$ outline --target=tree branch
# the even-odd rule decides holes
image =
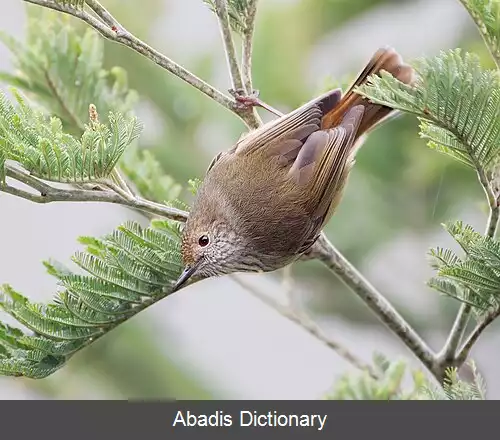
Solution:
[[[497,308],[486,315],[474,328],[464,344],[458,351],[458,353],[454,352],[453,365],[460,367],[466,361],[473,346],[479,337],[486,328],[490,324],[500,315],[500,308]],[[490,202],[490,213],[485,234],[486,235],[492,238],[495,236],[498,224],[500,210],[497,202],[489,185],[489,184],[485,187],[483,186]],[[470,316],[471,310],[471,306],[468,304],[463,304],[460,309],[466,311]],[[459,339],[455,348],[455,352],[462,339],[462,338]]]
[[[454,362],[457,348],[461,342],[464,336],[467,325],[470,319],[471,308],[469,304],[462,304],[459,310],[447,339],[442,349],[437,356],[438,362],[442,367],[443,370]]]
[[[34,202],[43,204],[55,202],[101,202],[122,205],[141,211],[182,222],[187,219],[187,213],[181,210],[146,200],[139,197],[132,197],[123,195],[119,192],[103,190],[69,189],[59,189],[47,184],[39,179],[17,169],[10,165],[6,165],[6,175],[11,178],[20,182],[36,190],[40,194],[34,194],[11,186],[7,184],[0,186],[0,191],[14,195]]]
[[[482,333],[500,314],[500,308],[499,308],[487,314],[477,325],[471,333],[463,345],[458,352],[459,353],[456,355],[455,364],[458,368],[466,361],[473,346],[476,342]]]
[[[252,72],[253,39],[258,0],[253,0],[248,2],[247,13],[245,24],[245,29],[243,33],[242,56],[242,72],[243,84],[247,94],[251,95],[253,93]]]
[[[470,304],[462,303],[447,340],[443,348],[438,355],[438,361],[443,375],[445,370],[449,365],[461,366],[465,361],[472,346],[481,333],[494,318],[488,321],[488,318],[491,314],[484,320],[480,322],[469,337],[463,348],[457,354],[457,350],[464,337],[466,328],[469,321],[472,309]],[[484,191],[489,204],[489,216],[485,232],[486,236],[493,238],[496,233],[500,211],[496,197],[492,189],[485,171],[479,163],[475,163],[479,181]]]
[[[500,53],[499,49],[496,45],[492,43],[488,30],[484,23],[484,19],[476,13],[478,12],[472,8],[468,0],[459,0],[460,2],[467,11],[473,20],[481,35],[497,66],[500,68]]]
[[[232,276],[233,280],[235,281],[252,295],[260,300],[284,317],[296,323],[309,333],[334,351],[353,366],[361,370],[367,371],[371,377],[377,380],[379,377],[370,365],[365,363],[341,344],[333,340],[323,333],[319,327],[310,319],[304,316],[300,316],[294,312],[291,308],[281,305],[267,295],[260,292],[253,286],[242,279],[238,276]]]
[[[394,308],[346,259],[329,241],[322,232],[307,258],[317,258],[338,276],[377,316],[389,329],[399,337],[402,341],[425,366],[437,377],[439,372],[434,353],[420,337],[416,332]]]
[[[236,52],[230,26],[227,0],[215,0],[215,10],[218,20],[225,51],[227,64],[232,86],[232,89],[236,90],[241,89],[248,93],[243,84],[242,77],[237,59]]]
[[[44,7],[73,16],[85,22],[107,39],[124,45],[147,58],[158,65],[186,82],[226,108],[238,115],[248,127],[255,128],[255,119],[251,112],[246,109],[242,109],[235,100],[221,92],[163,54],[148,45],[129,32],[96,0],[86,0],[86,4],[94,11],[98,18],[95,17],[82,9],[77,9],[69,5],[61,3],[57,3],[53,0],[22,0],[28,3]]]
[[[252,91],[247,89],[243,81],[241,72],[237,57],[229,20],[227,0],[215,0],[215,10],[218,20],[228,67],[232,87],[231,91],[236,94],[242,94],[245,96],[251,95]],[[237,112],[245,115],[245,120],[250,128],[258,128],[262,122],[254,106],[247,107],[241,106],[237,106]],[[253,28],[254,24],[254,19],[249,23]],[[251,57],[247,62],[251,63]],[[252,57],[250,52],[248,56]],[[255,7],[254,18],[256,12]],[[253,29],[249,32],[253,33]]]

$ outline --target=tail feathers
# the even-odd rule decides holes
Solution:
[[[321,123],[321,128],[326,129],[334,127],[340,124],[344,116],[349,109],[360,104],[364,107],[364,114],[358,130],[357,137],[359,137],[371,129],[393,112],[393,108],[371,103],[361,96],[354,92],[354,89],[366,82],[367,78],[371,75],[378,74],[383,70],[391,74],[397,79],[406,84],[412,84],[414,81],[414,71],[412,67],[404,63],[401,56],[393,49],[388,47],[379,49],[342,98],[339,104],[323,116]]]

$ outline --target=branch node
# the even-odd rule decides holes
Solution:
[[[252,90],[252,93],[246,94],[244,89],[228,89],[229,94],[234,97],[235,101],[234,107],[235,111],[246,111],[250,110],[255,107],[260,107],[279,117],[283,116],[283,113],[266,103],[259,98],[260,93],[259,90]]]

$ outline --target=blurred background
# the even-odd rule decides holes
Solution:
[[[140,399],[144,398],[247,399],[320,399],[343,373],[355,371],[352,366],[297,325],[287,320],[226,277],[200,282],[146,310],[72,358],[68,365],[43,381],[0,377],[0,399]],[[443,221],[461,219],[482,231],[486,221],[486,206],[473,172],[428,148],[418,136],[418,120],[405,115],[374,131],[360,152],[340,208],[325,230],[332,241],[397,308],[436,350],[442,346],[458,307],[455,302],[428,289],[424,284],[432,274],[425,255],[431,246],[454,246],[441,227]],[[334,84],[344,83],[357,73],[380,45],[394,46],[407,60],[436,54],[443,49],[459,47],[478,53],[487,67],[492,65],[485,48],[468,15],[457,0],[260,0],[254,44],[254,84],[263,100],[286,113]],[[184,186],[191,177],[202,177],[213,155],[231,146],[245,128],[236,117],[165,71],[123,47],[106,42],[106,66],[122,65],[128,72],[131,85],[141,97],[138,113],[146,127],[140,145],[153,151],[166,172]],[[53,258],[65,263],[78,248],[77,236],[106,234],[126,219],[139,219],[135,212],[102,204],[66,204],[38,205],[0,193],[0,283],[8,283],[36,301],[50,300],[56,289],[54,280],[46,274],[40,260]],[[313,317],[324,332],[368,362],[375,350],[393,359],[406,359],[413,368],[420,365],[400,342],[377,321],[368,309],[316,261],[294,264],[290,280],[281,271],[267,275],[245,275],[248,282],[280,301],[289,300]],[[230,86],[216,18],[200,0],[126,0],[102,1],[131,32],[224,91]],[[496,325],[492,325],[477,344],[472,354],[488,384],[488,398],[500,398],[500,378],[498,374],[500,337]],[[22,40],[26,21],[25,4],[19,0],[4,0],[1,7],[0,29]],[[11,69],[10,53],[0,46],[0,71]]]

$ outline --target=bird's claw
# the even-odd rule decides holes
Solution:
[[[258,90],[253,90],[250,94],[246,94],[243,89],[230,89],[229,92],[234,98],[236,102],[238,109],[243,110],[251,109],[252,107],[261,106],[261,102],[258,98],[260,93]]]
[[[264,102],[259,98],[260,93],[259,90],[254,90],[249,94],[245,94],[244,90],[240,89],[230,89],[229,92],[235,99],[235,109],[241,111],[249,110],[255,107],[260,107],[265,109],[271,113],[279,117],[283,115],[282,113]]]

